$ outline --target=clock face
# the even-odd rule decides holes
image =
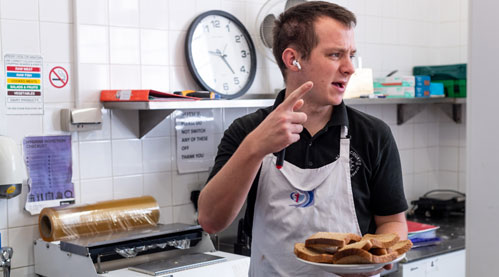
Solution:
[[[196,80],[204,89],[219,93],[225,98],[235,98],[245,93],[249,88],[254,80],[256,69],[256,64],[255,49],[248,32],[240,22],[233,16],[223,11],[209,11],[197,17],[192,24],[187,34],[186,45],[187,62],[190,70]]]

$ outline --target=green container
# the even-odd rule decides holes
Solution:
[[[440,80],[467,80],[467,64],[455,64],[453,65],[448,65],[426,66],[417,66],[413,67],[413,75],[428,75],[431,77],[431,81]]]
[[[432,80],[432,82],[438,83],[442,83],[444,87],[445,96],[451,98],[465,98],[466,96],[466,80]]]

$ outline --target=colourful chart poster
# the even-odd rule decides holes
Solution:
[[[4,57],[5,64],[6,96],[6,114],[43,114],[42,73],[42,57],[38,55],[6,54]]]

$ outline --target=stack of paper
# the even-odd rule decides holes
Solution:
[[[408,238],[413,242],[413,248],[421,247],[423,246],[434,245],[440,243],[441,239],[437,236],[436,231],[439,227],[434,225],[426,224],[407,220],[408,230]]]

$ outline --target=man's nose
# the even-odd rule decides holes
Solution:
[[[352,75],[355,71],[355,67],[354,67],[352,58],[348,56],[348,57],[344,58],[342,63],[340,69],[343,74],[348,75]]]

